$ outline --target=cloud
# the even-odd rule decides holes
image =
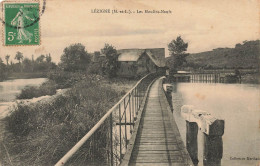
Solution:
[[[63,31],[55,31],[49,30],[48,33],[45,34],[44,37],[72,37],[79,36],[84,37],[82,36],[91,37],[95,37],[114,36],[120,36],[137,35],[141,35],[158,34],[163,33],[166,31],[162,29],[139,29],[121,28],[120,29],[120,30],[113,28],[109,27],[111,28],[98,28],[95,30],[91,29],[87,29],[83,30],[83,29],[75,31],[75,30],[70,29],[66,29]]]

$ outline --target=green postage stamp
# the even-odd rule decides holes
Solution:
[[[5,21],[4,28],[4,34],[5,38],[4,41],[5,45],[38,45],[40,44],[39,17],[39,3],[37,2],[10,2],[6,1],[8,2],[3,3],[4,15],[4,23]]]

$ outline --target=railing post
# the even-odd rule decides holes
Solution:
[[[137,102],[137,114],[139,110],[139,87],[137,85],[136,89],[137,95],[137,100],[136,98]]]
[[[140,87],[142,83],[141,83],[139,87],[138,88],[138,112],[140,109],[140,102],[141,98],[140,100],[141,91],[141,87]]]
[[[125,98],[124,101],[124,107],[125,111],[124,109],[125,121],[125,146],[127,150],[127,124],[126,126],[127,122],[127,115],[126,117],[127,111],[126,112],[127,107],[125,105]]]
[[[95,141],[96,137],[95,139],[96,136],[96,133],[94,133],[92,137],[93,144],[92,151],[92,161],[95,166],[95,154],[96,148]]]
[[[135,95],[134,101],[135,111],[135,115],[137,118],[137,98],[136,87],[134,90],[134,97]]]
[[[113,116],[112,118],[112,112],[110,115],[110,165],[113,166],[113,118],[112,120]]]
[[[197,140],[198,130],[198,126],[196,122],[190,122],[186,120],[186,143],[187,149],[194,165],[197,166],[198,162],[199,162],[198,157],[198,144]]]
[[[132,133],[131,130],[132,132],[131,122],[132,124],[132,119],[131,106],[132,102],[131,101],[131,93],[129,93],[129,111],[130,125],[130,133]]]
[[[135,110],[134,105],[134,91],[132,91],[132,115],[133,127],[134,129],[134,125],[135,123],[134,122],[135,112],[134,108]]]
[[[119,104],[119,125],[120,123],[119,127],[119,131],[120,135],[119,133],[120,141],[119,140],[120,145],[120,157],[119,155],[120,159],[120,163],[121,163],[122,155],[122,147],[121,136],[122,138],[121,131],[121,104]]]

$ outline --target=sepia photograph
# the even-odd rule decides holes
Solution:
[[[254,0],[100,0],[0,0],[0,166],[155,166],[260,166],[260,0]]]

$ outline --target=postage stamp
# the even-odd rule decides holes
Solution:
[[[39,4],[40,3],[32,1],[34,2],[16,2],[18,3],[11,2],[7,2],[3,3],[3,5],[4,13],[3,11],[4,16],[3,16],[5,24],[4,25],[4,44],[8,46],[9,45],[39,45],[40,43],[40,35],[39,14]]]

